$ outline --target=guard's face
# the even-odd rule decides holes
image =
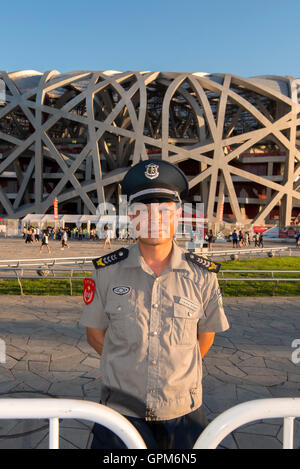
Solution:
[[[181,212],[181,208],[177,208],[175,202],[167,202],[163,203],[144,204],[140,203],[134,204],[130,207],[129,214],[132,225],[136,235],[139,239],[152,244],[159,244],[173,238],[177,228],[178,222]]]

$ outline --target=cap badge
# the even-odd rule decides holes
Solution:
[[[145,166],[145,168],[146,170],[144,174],[149,179],[154,179],[158,177],[159,175],[159,174],[158,170],[159,166],[153,163],[151,163]]]

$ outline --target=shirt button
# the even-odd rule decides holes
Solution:
[[[158,308],[158,304],[156,302],[154,305],[153,303],[153,308]]]
[[[119,311],[122,309],[121,306],[118,306],[117,309]]]
[[[188,312],[188,316],[191,317],[192,315],[192,313],[190,312]]]
[[[158,335],[157,331],[156,331],[152,332],[153,337],[154,336],[157,336]]]
[[[156,365],[157,363],[157,361],[156,360],[152,360],[151,364],[152,362],[152,365]]]

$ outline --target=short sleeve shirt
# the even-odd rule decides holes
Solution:
[[[202,402],[202,367],[200,351],[197,336],[197,332],[221,332],[229,327],[224,311],[216,273],[210,272],[186,259],[184,251],[174,241],[170,263],[159,276],[155,275],[142,256],[137,243],[129,247],[129,254],[127,258],[115,264],[94,271],[92,277],[95,283],[95,291],[93,301],[84,306],[80,324],[90,328],[106,330],[103,351],[101,358],[101,401],[124,415],[142,417],[148,420],[168,420],[184,415],[198,408]]]

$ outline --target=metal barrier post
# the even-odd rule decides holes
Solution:
[[[50,418],[49,421],[49,449],[59,449],[59,418],[55,418],[57,417],[53,418]]]
[[[22,284],[20,278],[19,274],[15,269],[14,273],[15,272],[17,279],[20,289],[20,294],[23,295],[24,295],[23,290]],[[23,275],[23,271],[21,271],[21,275]]]
[[[70,284],[70,294],[72,297],[72,280],[73,270],[71,270],[71,275],[69,280]]]
[[[294,418],[296,417],[285,417],[284,419],[283,432],[283,449],[291,449],[293,448],[294,430]]]

